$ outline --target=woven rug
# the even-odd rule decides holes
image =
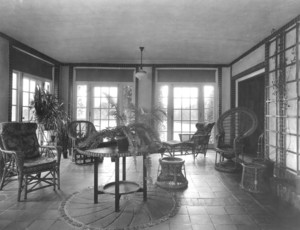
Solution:
[[[106,194],[102,194],[98,196],[98,203],[94,205],[93,196],[93,188],[89,188],[75,193],[61,203],[59,210],[62,218],[70,225],[79,229],[111,229],[109,230],[118,229],[141,229],[156,225],[168,219],[176,214],[177,207],[175,199],[173,195],[165,190],[153,185],[148,187],[148,193],[146,202],[143,201],[143,193],[137,192],[132,194],[122,195],[120,199],[120,212],[115,212],[114,195]]]

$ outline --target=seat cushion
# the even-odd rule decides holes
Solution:
[[[42,156],[38,157],[29,159],[26,159],[24,163],[24,168],[35,167],[49,167],[49,164],[55,164],[57,162],[57,158],[55,157],[49,157]]]

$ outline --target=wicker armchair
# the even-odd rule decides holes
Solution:
[[[228,172],[239,172],[242,168],[239,162],[239,155],[242,155],[242,161],[243,159],[243,150],[245,142],[245,139],[249,136],[256,130],[258,122],[257,118],[254,112],[249,109],[241,107],[238,107],[227,111],[220,116],[217,122],[217,127],[218,133],[216,137],[217,141],[216,155],[215,160],[215,169],[219,171]]]
[[[56,190],[56,185],[60,190],[60,169],[61,147],[53,146],[39,146],[37,136],[36,137],[37,123],[31,123],[5,122],[0,124],[0,136],[2,144],[1,148],[0,167],[2,164],[2,175],[0,189],[5,185],[10,176],[17,172],[18,176],[19,185],[18,192],[18,201],[20,201],[21,193],[24,189],[24,199],[27,199],[27,193],[51,186]]]
[[[88,121],[79,120],[77,121],[73,121],[69,124],[68,129],[68,135],[69,137],[72,141],[72,145],[71,149],[72,159],[77,164],[82,164],[91,163],[95,160],[91,157],[81,154],[76,151],[76,148],[83,148],[83,143],[84,143],[90,139],[92,139],[92,135],[97,135],[98,132],[97,132],[93,123]]]

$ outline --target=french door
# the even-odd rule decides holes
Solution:
[[[75,111],[75,120],[87,120],[92,122],[95,126],[98,131],[104,129],[108,127],[113,127],[117,125],[117,121],[115,117],[111,113],[112,109],[108,101],[107,96],[109,96],[118,104],[121,111],[125,111],[129,104],[133,102],[133,84],[117,83],[91,83],[77,82],[76,90]]]
[[[201,83],[201,84],[186,85],[172,84],[163,84],[159,85],[158,90],[158,100],[163,109],[166,111],[167,115],[163,123],[160,127],[160,136],[162,140],[179,140],[179,133],[187,133],[192,134],[196,132],[196,123],[201,122],[211,122],[215,120],[215,84],[205,84]],[[211,143],[213,143],[213,138],[211,138]]]

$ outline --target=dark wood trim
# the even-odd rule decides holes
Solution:
[[[144,67],[151,67],[155,69],[158,68],[213,68],[226,67],[230,67],[230,65],[222,64],[174,64],[170,63],[172,64],[143,64]],[[137,68],[141,65],[140,64],[136,64],[116,63],[64,63],[61,65],[66,66],[73,66],[74,68],[85,67],[132,67]]]
[[[218,110],[219,116],[222,114],[222,100],[223,102],[222,98],[223,100],[222,93],[222,83],[223,85],[222,76],[222,69],[220,66],[218,69],[218,81],[219,97],[219,112]]]
[[[73,105],[72,107],[73,103],[73,99],[74,101],[73,94],[73,90],[74,86],[73,75],[74,74],[73,67],[71,66],[69,66],[69,82],[68,99],[68,114],[72,121],[73,119],[73,109],[72,111]]]
[[[232,65],[236,63],[246,56],[248,55],[259,47],[266,44],[269,40],[281,33],[288,28],[292,26],[293,26],[293,24],[300,20],[300,14],[283,26],[267,37],[258,43],[247,51],[237,58],[230,63],[230,65]]]
[[[10,47],[11,49],[13,45],[14,46],[31,54],[45,60],[46,61],[51,63],[55,65],[60,64],[61,64],[60,62],[52,58],[29,46],[23,43],[18,41],[11,37],[1,32],[0,33],[0,37],[1,37],[9,41],[10,45],[11,45]]]
[[[265,62],[262,62],[254,66],[249,68],[242,72],[234,76],[232,76],[232,80],[236,80],[245,76],[254,72],[263,68],[265,68]]]

